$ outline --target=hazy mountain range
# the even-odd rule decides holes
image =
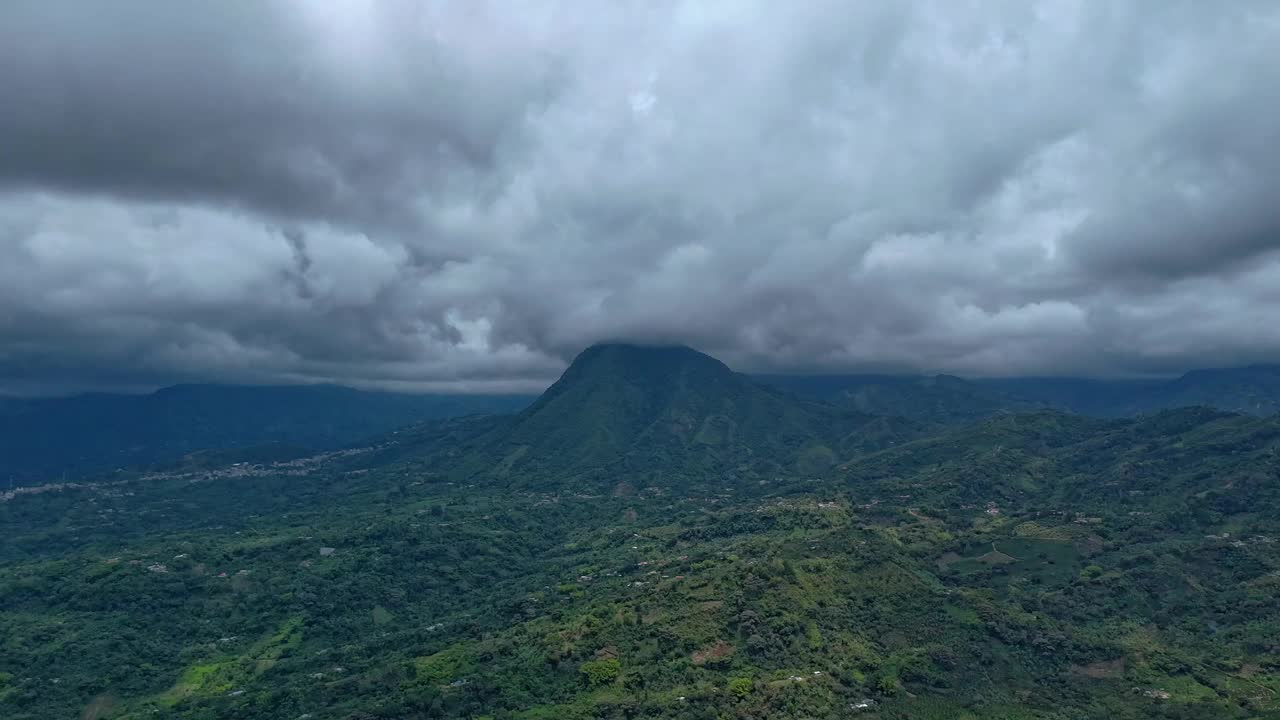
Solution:
[[[142,395],[89,394],[63,398],[7,399],[0,403],[0,486],[45,481],[110,472],[122,467],[144,466],[175,460],[192,451],[280,443],[313,450],[333,449],[421,420],[469,414],[512,412],[531,400],[523,396],[463,395],[412,395],[362,391],[338,386],[274,386],[178,385]]]
[[[1263,370],[1197,373],[1172,383],[1131,384],[1019,381],[1042,396],[954,378],[793,378],[764,385],[690,349],[610,345],[590,348],[537,400],[515,412],[423,420],[323,454],[277,444],[233,451],[192,453],[155,471],[116,473],[100,482],[32,488],[0,495],[0,638],[0,717],[175,718],[619,720],[821,718],[1020,720],[1273,719],[1280,717],[1280,611],[1275,602],[1280,564],[1280,416],[1260,417],[1197,406],[1102,418],[1045,407],[1094,387],[1122,408],[1267,387]],[[243,424],[258,434],[282,416],[323,443],[338,442],[339,432],[370,430],[373,401],[400,412],[466,412],[477,401],[374,396],[329,388],[278,390],[186,388],[128,402],[168,403],[172,444],[224,438],[209,429]],[[140,416],[105,412],[60,432],[69,447],[80,429],[127,427]]]
[[[688,436],[711,447],[727,443],[734,455],[772,443],[797,444],[819,466],[850,443],[871,447],[898,439],[902,430],[850,414],[908,419],[927,425],[973,421],[1001,413],[1054,409],[1102,417],[1120,417],[1197,404],[1240,414],[1267,415],[1280,411],[1280,365],[1195,371],[1171,380],[1099,380],[1075,378],[1020,378],[969,380],[952,376],[832,375],[726,375],[708,372],[715,361],[690,349],[599,345],[585,353],[539,402],[515,438],[509,459],[513,468],[527,463],[520,447],[562,442],[595,454],[623,457],[618,442],[643,435],[655,448],[670,438]],[[90,394],[63,398],[0,398],[0,483],[26,484],[172,461],[191,451],[280,443],[314,451],[341,447],[413,422],[449,417],[513,412],[533,403],[536,397],[517,395],[421,395],[363,391],[337,386],[270,386],[180,385],[143,395]],[[637,411],[624,425],[590,424],[585,434],[576,434],[582,416],[567,423],[562,417],[566,407],[616,418],[617,408]],[[782,411],[776,390],[810,401],[804,414]],[[672,388],[651,381],[670,371],[682,384]],[[582,381],[564,398],[566,382],[581,375]],[[857,436],[831,437],[830,433],[856,429]],[[610,385],[614,377],[626,378],[622,386]],[[740,395],[735,406],[725,393]]]

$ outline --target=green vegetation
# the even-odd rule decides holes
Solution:
[[[756,384],[712,358],[687,348],[642,348],[606,344],[583,352],[559,380],[526,410],[476,438],[463,462],[450,464],[452,478],[459,481],[495,480],[514,487],[533,488],[572,487],[625,494],[645,485],[694,487],[770,478],[782,474],[816,475],[827,472],[837,459],[885,448],[923,435],[927,427],[914,421],[874,416],[821,403],[804,401]]]
[[[594,687],[612,683],[618,678],[621,668],[620,662],[615,658],[607,658],[609,659],[589,661],[582,663],[580,670],[586,680],[588,685]]]
[[[861,415],[764,391],[695,355],[652,356],[614,348],[586,359],[549,396],[516,417],[446,420],[390,434],[363,451],[218,469],[205,462],[112,483],[19,494],[0,505],[0,718],[23,720],[64,717],[329,719],[488,718],[495,720],[829,718],[1023,720],[1280,717],[1280,417],[1265,419],[1191,408],[1126,420],[1097,420],[1045,411],[1005,415],[931,434],[918,424]]]

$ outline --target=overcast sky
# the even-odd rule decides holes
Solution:
[[[966,375],[1170,373],[1198,366],[1280,361],[1280,2],[943,0],[532,2],[297,0],[238,2],[5,0],[0,14],[0,390],[21,391],[145,386],[180,381],[315,381],[439,390],[539,389],[581,348],[602,340],[688,343],[745,370],[943,371]]]

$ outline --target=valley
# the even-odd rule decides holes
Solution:
[[[1191,407],[1128,419],[1097,419],[1042,409],[944,425],[867,414],[768,390],[693,351],[610,346],[587,352],[544,397],[520,413],[424,422],[340,453],[193,458],[166,471],[7,496],[0,504],[0,639],[0,714],[7,718],[521,718],[997,718],[1280,718],[1280,484],[1280,420]]]

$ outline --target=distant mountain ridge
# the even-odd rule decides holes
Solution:
[[[922,420],[950,423],[969,422],[1000,414],[1053,409],[1100,417],[1125,417],[1183,407],[1204,406],[1224,411],[1265,417],[1280,412],[1280,365],[1259,365],[1240,368],[1193,370],[1173,380],[1116,380],[1052,377],[965,379],[952,376],[833,375],[757,375],[759,381],[808,398],[836,403],[874,414],[895,415]]]
[[[1239,368],[1216,368],[1192,370],[1175,379],[1154,380],[1017,379],[976,381],[982,384],[1020,398],[1075,412],[1106,417],[1130,416],[1184,407],[1202,406],[1230,412],[1266,417],[1280,412],[1280,365],[1255,365]]]
[[[373,392],[332,385],[287,386],[178,385],[144,395],[89,394],[64,398],[8,399],[0,407],[0,484],[25,484],[112,471],[117,468],[169,462],[196,450],[218,450],[278,443],[318,450],[337,448],[417,421],[478,413],[509,413],[526,405],[533,398],[513,395],[416,395]]]
[[[811,376],[785,375],[757,375],[758,382],[791,392],[801,397],[829,402],[871,414],[899,416],[924,421],[950,424],[976,421],[999,413],[1031,411],[1050,407],[1050,403],[1025,399],[981,383],[952,376],[823,375]]]
[[[953,376],[819,375],[743,375],[692,348],[606,344],[587,348],[542,396],[414,395],[360,391],[338,386],[278,386],[176,385],[148,395],[91,394],[65,398],[31,399],[0,397],[0,485],[36,483],[174,461],[191,452],[279,444],[318,450],[335,448],[423,421],[475,414],[498,415],[492,422],[450,428],[450,452],[464,454],[469,462],[452,464],[458,476],[538,479],[576,474],[600,478],[616,475],[639,479],[656,475],[762,477],[780,469],[816,471],[860,454],[895,445],[939,426],[966,424],[1001,415],[1052,409],[1101,417],[1125,417],[1196,405],[1264,417],[1280,411],[1280,365],[1193,371],[1173,380],[1099,380],[1072,378],[965,379]]]

